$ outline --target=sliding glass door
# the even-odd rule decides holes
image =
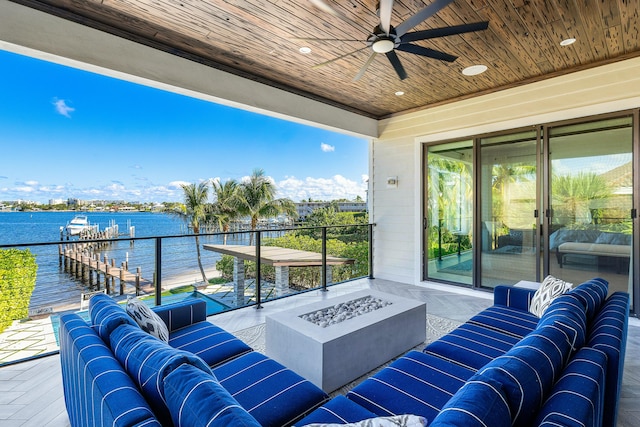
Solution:
[[[549,261],[548,272],[569,282],[579,283],[596,276],[609,280],[610,291],[631,291],[630,281],[632,264],[633,221],[631,216],[633,205],[633,135],[632,116],[620,118],[553,127],[548,128],[548,177],[549,184],[547,222]]]
[[[426,178],[427,198],[426,214],[424,222],[424,236],[426,261],[425,266],[425,276],[432,279],[449,281],[468,285],[472,285],[473,263],[472,231],[473,217],[473,141],[463,141],[454,143],[427,147],[425,161],[428,173]]]
[[[480,217],[479,230],[480,246],[479,257],[479,284],[483,287],[494,287],[499,284],[512,284],[520,280],[536,281],[540,260],[538,245],[538,224],[537,220],[538,206],[538,133],[534,130],[489,137],[479,139],[480,157],[478,213]]]
[[[637,172],[640,162],[634,154],[640,147],[640,139],[634,126],[635,112],[608,118],[604,116],[479,136],[459,141],[425,145],[424,266],[423,278],[474,287],[492,288],[499,284],[514,284],[519,281],[540,281],[549,274],[577,284],[594,277],[607,279],[611,291],[625,291],[633,295],[634,259],[634,237],[638,234],[634,227],[638,197],[633,194],[640,181]]]

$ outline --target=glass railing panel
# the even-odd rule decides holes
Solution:
[[[53,242],[0,245],[0,365],[51,353],[59,349],[58,329],[60,316],[73,311],[88,321],[88,301],[96,293],[106,293],[124,305],[129,297],[138,297],[150,306],[170,304],[187,299],[199,299],[206,302],[208,315],[282,298],[322,287],[323,234],[325,238],[327,264],[327,286],[368,275],[369,225],[359,225],[351,227],[301,228],[259,230],[258,232],[206,233],[191,235],[80,240],[76,238]],[[259,235],[261,260],[260,275],[256,274],[256,241]]]

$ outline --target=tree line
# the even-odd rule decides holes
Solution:
[[[272,218],[285,214],[293,218],[298,217],[294,202],[287,198],[275,198],[277,190],[272,180],[267,177],[262,169],[255,169],[247,180],[239,182],[232,179],[222,183],[218,180],[204,181],[197,184],[185,184],[181,186],[184,193],[184,203],[171,213],[183,218],[192,229],[195,236],[198,264],[204,283],[208,283],[202,264],[198,235],[202,225],[215,224],[221,232],[228,232],[231,223],[240,218],[249,218],[251,229],[255,230],[260,218]],[[210,201],[209,190],[213,191],[213,200]]]

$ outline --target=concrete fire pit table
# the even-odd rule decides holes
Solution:
[[[309,380],[327,392],[331,392],[365,374],[426,340],[426,303],[372,290],[365,290],[294,308],[266,316],[266,354]],[[368,297],[372,297],[385,303],[382,307],[325,327],[302,318],[304,315],[321,312],[338,305],[363,299]]]

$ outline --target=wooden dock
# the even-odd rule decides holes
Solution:
[[[59,265],[65,271],[83,282],[93,291],[105,289],[108,294],[112,295],[116,293],[116,280],[119,285],[119,295],[123,295],[127,286],[134,287],[136,296],[142,293],[149,293],[154,291],[154,281],[142,278],[141,268],[137,267],[135,272],[129,271],[128,262],[124,261],[117,267],[115,259],[109,260],[106,255],[102,260],[100,253],[95,252],[95,244],[87,242],[79,242],[59,245]]]

